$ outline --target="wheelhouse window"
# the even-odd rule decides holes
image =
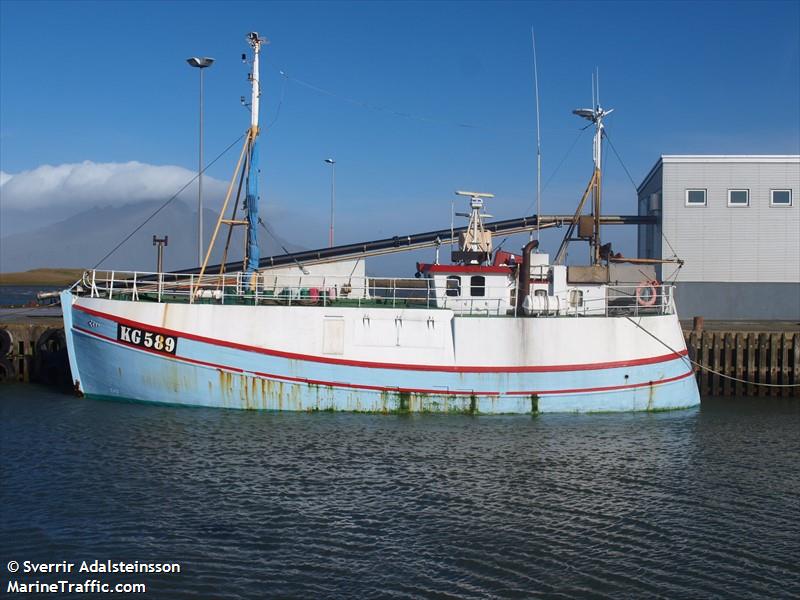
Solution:
[[[461,295],[461,277],[456,275],[452,275],[447,277],[446,284],[446,296],[451,297],[457,297]]]
[[[579,290],[570,290],[569,299],[571,307],[578,307],[583,306],[583,291]]]
[[[792,206],[792,189],[771,189],[770,204],[771,206],[786,207]]]
[[[742,206],[744,207],[749,206],[749,189],[729,189],[728,192],[728,207],[738,206]]]
[[[685,204],[687,206],[706,206],[707,202],[707,189],[686,189]]]
[[[481,297],[485,296],[485,277],[480,275],[475,275],[471,277],[470,284],[470,292],[472,297]]]

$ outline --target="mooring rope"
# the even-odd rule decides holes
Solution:
[[[723,378],[749,385],[768,387],[787,388],[800,387],[800,383],[788,384],[758,383],[730,376],[715,370],[692,359],[687,356],[680,357],[685,361],[715,375],[717,375]],[[676,355],[680,353],[674,349],[662,340],[636,322],[629,316],[624,317]]]

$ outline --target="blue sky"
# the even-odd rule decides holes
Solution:
[[[265,51],[262,123],[273,123],[262,135],[262,195],[274,224],[287,239],[309,246],[326,244],[330,173],[322,158],[333,155],[337,162],[337,241],[344,242],[447,227],[453,189],[474,189],[498,195],[489,211],[500,219],[531,213],[535,194],[535,125],[530,28],[536,29],[540,82],[543,155],[543,213],[571,213],[592,170],[589,131],[568,154],[583,124],[570,110],[590,104],[592,69],[600,69],[602,103],[616,111],[608,120],[609,136],[638,184],[660,154],[692,153],[773,154],[800,153],[800,2],[509,2],[269,2],[4,2],[0,4],[0,169],[11,176],[47,164],[136,162],[197,168],[197,72],[184,63],[189,55],[214,56],[217,63],[206,72],[206,156],[210,159],[244,131],[249,119],[238,98],[248,94],[245,65],[240,62],[247,32],[255,29],[272,41]],[[612,152],[606,152],[606,210],[611,213],[635,213],[635,191]],[[209,170],[212,177],[227,181],[236,157],[233,151]],[[619,237],[623,249],[633,253],[633,231]]]

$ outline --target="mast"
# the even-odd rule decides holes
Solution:
[[[245,270],[249,273],[257,271],[260,258],[257,227],[259,219],[259,212],[258,208],[259,196],[258,192],[259,156],[257,140],[259,133],[260,66],[260,48],[267,40],[258,36],[257,32],[250,32],[247,37],[253,51],[253,68],[251,76],[251,123],[249,135],[250,145],[246,185],[245,205],[247,212],[247,241],[245,261]],[[246,282],[250,280],[249,275]]]
[[[601,211],[602,153],[602,143],[604,127],[602,120],[615,109],[602,109],[599,98],[599,75],[592,74],[592,109],[574,109],[572,113],[588,120],[595,125],[595,131],[593,139],[593,160],[594,166],[592,175],[556,255],[555,264],[562,264],[566,257],[566,252],[569,242],[573,240],[572,236],[576,226],[582,218],[583,207],[588,197],[592,196],[592,230],[591,235],[580,233],[584,227],[579,227],[579,239],[589,239],[591,250],[591,262],[593,266],[601,263],[600,251],[601,247],[600,233]]]
[[[246,273],[244,280],[245,285],[249,287],[257,280],[251,275],[259,269],[260,251],[257,232],[259,221],[258,205],[259,201],[259,157],[257,140],[259,132],[260,70],[260,47],[269,42],[255,32],[247,33],[247,40],[253,51],[252,70],[248,77],[251,84],[251,100],[250,105],[251,113],[250,126],[245,135],[244,143],[231,180],[210,242],[191,296],[193,300],[203,284],[203,277],[222,224],[229,225],[227,241],[229,244],[233,226],[247,226],[247,233],[243,269]],[[239,183],[236,199],[229,218],[224,217],[238,179]],[[244,218],[236,218],[242,186],[245,190],[244,201]],[[220,277],[218,285],[222,285],[223,268],[228,249],[226,244],[220,269]]]
[[[599,73],[594,73],[592,79],[593,105],[592,109],[575,109],[573,113],[594,123],[595,129],[593,140],[593,158],[594,168],[590,186],[592,197],[592,214],[593,218],[591,243],[592,253],[592,264],[600,264],[600,252],[601,243],[600,232],[601,200],[602,166],[602,144],[604,127],[603,119],[615,109],[604,110],[600,104],[599,91]]]

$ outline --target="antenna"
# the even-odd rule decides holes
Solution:
[[[450,231],[451,237],[451,255],[455,244],[454,231],[454,198],[451,198],[451,224]]]
[[[597,96],[596,100],[597,102],[596,106],[599,108],[600,104],[600,100],[599,79],[599,67],[595,67],[595,76]]]
[[[538,75],[535,39],[535,35],[533,27],[531,27],[533,58],[534,79],[536,108],[536,123],[537,145],[537,176],[536,217],[537,215],[535,234],[535,239],[539,241],[540,231],[541,194],[541,150],[540,127],[540,111],[539,100]]]

